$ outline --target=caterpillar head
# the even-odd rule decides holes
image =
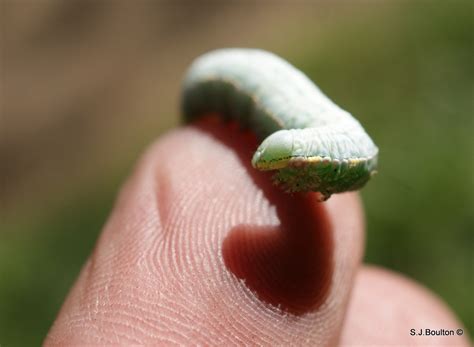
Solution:
[[[268,136],[260,145],[254,155],[252,161],[252,165],[257,169],[262,171],[279,169],[287,166],[290,159],[292,158],[294,143],[293,133],[288,130],[280,130]]]

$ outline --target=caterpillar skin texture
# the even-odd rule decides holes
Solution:
[[[221,49],[205,54],[194,61],[184,80],[182,103],[183,116],[187,122],[207,113],[218,113],[226,119],[237,119],[243,126],[251,128],[263,141],[253,155],[252,164],[257,170],[278,170],[274,177],[275,182],[289,192],[306,191],[314,191],[322,193],[324,199],[329,198],[331,194],[360,189],[376,171],[378,149],[357,120],[326,97],[312,81],[286,61],[271,53],[255,49]]]

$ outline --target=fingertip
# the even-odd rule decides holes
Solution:
[[[240,131],[235,124],[223,125],[221,121],[212,118],[172,132],[163,137],[148,150],[124,189],[87,265],[78,280],[49,335],[47,343],[114,343],[185,344],[193,341],[198,344],[228,343],[238,341],[245,344],[330,344],[338,337],[353,276],[361,255],[363,227],[359,202],[354,194],[335,195],[326,203],[317,203],[312,194],[291,197],[272,186],[269,173],[259,173],[250,166],[250,158],[257,144],[254,134]]]

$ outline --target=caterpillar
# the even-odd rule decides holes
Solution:
[[[274,181],[288,192],[313,191],[321,193],[323,201],[333,194],[362,188],[377,169],[378,149],[361,125],[352,115],[335,104],[305,75],[286,61],[272,53],[257,49],[243,49],[233,48],[215,50],[198,57],[191,65],[184,79],[181,104],[184,121],[189,122],[207,113],[218,113],[225,119],[233,119],[252,130],[262,141],[252,158],[252,166],[260,171],[275,170]]]

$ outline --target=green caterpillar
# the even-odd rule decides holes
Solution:
[[[252,165],[259,170],[278,170],[274,177],[276,183],[282,186],[287,192],[308,191],[320,192],[325,200],[333,194],[361,188],[376,171],[378,149],[358,121],[347,112],[336,105],[320,91],[317,86],[301,72],[279,57],[271,53],[255,49],[221,49],[203,55],[195,60],[185,77],[182,100],[183,115],[186,121],[190,121],[204,114],[212,112],[221,114],[225,119],[236,119],[243,125],[251,129],[263,140],[253,156]]]

